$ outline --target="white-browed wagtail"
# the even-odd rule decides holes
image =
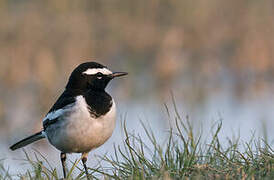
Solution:
[[[106,142],[112,134],[115,126],[116,112],[116,108],[115,103],[111,96],[105,91],[107,84],[114,78],[126,75],[128,74],[124,72],[112,72],[107,67],[95,62],[86,62],[75,68],[71,75],[64,91],[50,110],[43,120],[43,130],[18,142],[10,147],[11,150],[15,150],[41,139],[46,138],[56,148],[61,151],[61,159],[64,177],[66,178],[65,162],[66,158],[66,153],[82,153],[82,162],[88,179],[88,170],[86,164],[88,154],[91,150],[100,146]]]

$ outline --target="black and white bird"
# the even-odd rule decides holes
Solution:
[[[64,177],[66,178],[65,162],[66,158],[66,153],[82,153],[82,162],[88,179],[88,170],[86,165],[87,157],[89,152],[105,143],[110,137],[115,127],[116,111],[115,103],[111,96],[105,91],[107,84],[114,78],[126,75],[128,74],[124,72],[112,72],[107,67],[95,62],[86,62],[75,68],[71,75],[64,91],[49,111],[43,120],[43,130],[18,142],[10,147],[11,150],[15,150],[41,139],[45,138],[56,148],[61,151],[60,155],[62,164]]]

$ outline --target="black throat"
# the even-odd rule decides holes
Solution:
[[[89,90],[82,96],[84,96],[87,103],[89,107],[90,113],[91,115],[96,117],[97,118],[106,114],[109,112],[113,104],[112,98],[109,94],[104,91],[99,91]]]

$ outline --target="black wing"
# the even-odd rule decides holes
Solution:
[[[72,104],[76,101],[75,97],[75,93],[70,91],[68,91],[66,90],[58,99],[56,102],[49,111],[46,117],[51,113],[58,112],[58,110],[60,110],[64,109],[67,105]],[[59,118],[59,116],[55,115],[53,115],[53,116],[43,120],[43,126],[44,130],[50,125],[55,123]],[[62,115],[60,114],[56,113],[59,115]],[[53,118],[54,117],[56,118]]]

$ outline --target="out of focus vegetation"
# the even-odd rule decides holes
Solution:
[[[249,99],[273,90],[274,64],[274,1],[242,0],[214,0],[206,1],[202,0],[190,1],[185,0],[171,1],[162,0],[158,1],[149,1],[145,0],[131,1],[114,0],[110,1],[94,0],[75,1],[71,0],[21,0],[0,0],[0,118],[1,128],[11,133],[10,121],[14,122],[12,129],[21,127],[28,120],[37,124],[37,128],[41,127],[37,120],[42,118],[62,90],[71,71],[78,64],[87,60],[94,60],[104,63],[114,70],[122,70],[130,72],[130,76],[124,82],[123,87],[114,86],[120,95],[119,99],[130,97],[146,98],[152,96],[163,98],[172,89],[176,89],[178,98],[183,95],[186,102],[200,102],[205,100],[210,93],[215,93],[224,89],[228,90],[238,98]]]

